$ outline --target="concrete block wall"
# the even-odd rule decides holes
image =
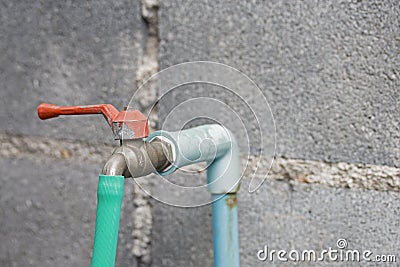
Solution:
[[[2,86],[0,93],[0,122],[1,156],[0,215],[2,219],[0,249],[0,266],[89,266],[90,262],[94,230],[96,201],[97,177],[116,143],[107,124],[102,116],[87,116],[40,121],[37,117],[36,108],[39,103],[46,102],[61,105],[77,105],[110,103],[121,109],[127,105],[136,88],[137,73],[145,51],[147,28],[142,16],[141,2],[120,0],[88,2],[74,1],[2,1],[0,11],[0,79]],[[134,239],[133,234],[135,222],[132,217],[135,206],[133,181],[127,181],[117,261],[117,266],[136,266],[137,262],[132,250]]]
[[[281,266],[282,262],[260,262],[256,253],[266,245],[271,249],[322,249],[334,246],[339,238],[345,238],[353,249],[369,249],[378,253],[400,254],[399,208],[400,120],[399,101],[400,97],[399,54],[400,44],[398,40],[400,7],[396,1],[235,1],[181,1],[169,0],[160,2],[159,14],[160,48],[159,58],[161,69],[186,61],[203,60],[221,62],[242,71],[255,81],[267,98],[275,118],[277,144],[276,159],[268,179],[256,193],[250,194],[247,190],[249,176],[245,177],[238,199],[240,223],[241,255],[242,266]],[[154,201],[153,250],[153,266],[212,266],[211,208],[207,206],[193,209],[172,208]],[[180,103],[182,99],[178,91],[167,100],[168,110]],[[237,100],[212,92],[214,97],[234,107]],[[334,266],[360,266],[360,263],[341,262]],[[210,91],[190,93],[187,98],[206,95]],[[310,267],[314,264],[309,262],[298,265]],[[381,176],[384,169],[392,173]],[[252,120],[245,115],[243,120]],[[262,168],[268,169],[267,163]]]
[[[2,100],[1,129],[10,133],[82,140],[94,143],[99,142],[104,143],[113,141],[101,117],[61,118],[57,121],[39,122],[34,111],[38,104],[44,101],[61,105],[79,105],[101,103],[110,103],[121,109],[127,104],[136,88],[136,73],[143,47],[145,27],[141,17],[139,1],[101,1],[94,4],[57,1],[34,2],[30,1],[6,1],[2,7],[1,26],[1,60],[0,73],[3,86],[0,96]],[[78,126],[85,129],[77,131]]]
[[[203,1],[162,1],[160,9],[160,63],[161,69],[187,61],[206,60],[224,63],[240,70],[256,82],[265,95],[270,105],[275,119],[277,134],[277,155],[293,158],[361,163],[380,164],[400,167],[398,102],[399,96],[399,44],[398,40],[399,8],[395,1],[386,1],[379,3],[344,1],[327,1],[316,3],[310,1],[291,3],[284,1],[242,1],[238,3],[222,1],[207,2]]]
[[[0,192],[0,217],[4,219],[1,226],[0,266],[82,266],[89,265],[94,226],[97,177],[114,144],[111,133],[101,116],[65,118],[43,122],[36,118],[36,107],[42,101],[66,105],[110,103],[120,108],[126,105],[136,88],[158,70],[186,61],[203,60],[222,62],[242,71],[257,83],[269,101],[276,122],[277,153],[268,179],[254,195],[242,190],[238,193],[242,266],[265,266],[257,258],[256,252],[266,245],[278,249],[320,249],[335,245],[337,238],[346,238],[352,248],[397,255],[400,262],[399,202],[400,176],[399,43],[398,37],[400,8],[396,1],[326,1],[322,2],[248,1],[229,2],[225,1],[121,1],[87,3],[54,1],[4,1],[0,13],[0,77],[3,87],[1,91],[0,150],[1,181]],[[212,266],[211,211],[209,206],[187,209],[172,207],[148,198],[131,180],[127,181],[116,266]],[[146,110],[158,91],[145,91],[141,96],[143,101],[135,104]],[[160,124],[165,116],[162,111],[179,103],[180,98],[171,96],[159,108]],[[170,180],[204,179],[204,172],[194,176],[177,172]],[[217,91],[214,97],[225,102],[233,101]],[[152,191],[161,195],[175,192],[165,192],[155,184]],[[249,173],[245,174],[242,188],[247,189]],[[269,166],[265,161],[261,167],[267,171]],[[358,264],[338,263],[338,267]],[[280,262],[272,262],[270,266],[279,266]]]

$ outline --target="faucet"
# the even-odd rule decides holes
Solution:
[[[118,237],[120,211],[124,189],[124,179],[129,177],[136,178],[155,173],[163,176],[171,174],[181,167],[200,162],[207,162],[207,186],[212,198],[212,215],[214,254],[214,266],[219,267],[223,266],[236,267],[240,266],[237,203],[237,193],[240,182],[240,164],[238,147],[232,133],[223,126],[215,124],[201,126],[176,132],[156,131],[149,135],[147,117],[138,110],[127,110],[119,111],[113,106],[109,104],[82,106],[59,106],[42,102],[37,109],[39,118],[43,120],[54,118],[60,115],[73,115],[102,114],[111,128],[115,139],[120,141],[120,146],[115,148],[104,167],[98,181],[96,221],[92,261],[91,267],[106,266],[114,266]]]

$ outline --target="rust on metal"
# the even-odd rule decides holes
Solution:
[[[237,207],[237,198],[236,194],[228,194],[228,196],[225,200],[226,205],[231,209],[235,207],[236,205]]]

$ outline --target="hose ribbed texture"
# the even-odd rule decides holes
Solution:
[[[124,190],[124,176],[112,176],[100,175],[98,184],[97,199],[96,224],[94,242],[92,261],[91,267],[113,267],[115,263],[120,216],[120,212]]]

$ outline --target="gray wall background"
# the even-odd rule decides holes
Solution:
[[[399,5],[397,1],[303,1],[241,1],[237,2],[223,1],[206,2],[202,1],[162,1],[160,9],[160,69],[179,63],[196,60],[209,60],[227,64],[242,71],[257,83],[267,97],[275,118],[277,133],[277,155],[293,158],[363,163],[384,164],[398,167],[400,162],[399,109],[400,89]]]
[[[70,118],[61,118],[44,122],[38,120],[35,111],[39,103],[46,102],[62,105],[78,105],[102,103],[110,103],[120,108],[127,104],[136,88],[135,77],[140,54],[142,50],[143,34],[145,30],[140,13],[140,3],[136,1],[122,1],[100,1],[84,3],[73,1],[2,1],[0,32],[0,50],[1,54],[0,77],[2,84],[0,95],[2,109],[0,126],[2,130],[10,133],[82,140],[94,143],[112,142],[112,137],[101,116]],[[76,130],[81,126],[83,130]]]
[[[205,60],[220,62],[241,70],[257,83],[269,101],[275,119],[277,134],[277,156],[296,159],[386,165],[400,167],[400,112],[399,108],[400,62],[400,4],[396,1],[210,1],[160,1],[160,63],[161,69],[186,61]],[[266,245],[272,248],[294,249],[333,247],[338,238],[346,238],[352,248],[370,248],[376,251],[391,251],[398,254],[400,245],[399,224],[399,192],[393,193],[332,188],[300,183],[268,180],[255,195],[247,193],[246,178],[239,197],[241,252],[243,266],[267,266],[257,260],[256,253]],[[212,266],[211,210],[208,206],[191,210],[171,208],[154,202],[153,261],[155,266]],[[227,98],[225,93],[215,94],[210,90],[213,96],[232,106],[237,104],[235,99]],[[166,103],[173,106],[182,100],[178,92]],[[348,266],[353,264],[339,262],[336,266]],[[190,97],[196,96],[192,89]],[[276,262],[269,265],[282,266]],[[244,119],[251,120],[245,113]]]
[[[126,105],[136,88],[136,76],[145,49],[148,26],[143,18],[140,1],[61,2],[60,1],[2,1],[0,12],[0,108],[1,159],[0,212],[1,217],[0,266],[89,266],[94,226],[97,176],[113,144],[111,132],[101,116],[65,118],[43,122],[36,118],[36,107],[41,102],[76,105],[108,102],[119,108]],[[370,171],[368,179],[381,172],[381,166],[393,167],[392,181],[400,180],[400,106],[400,4],[396,1],[291,1],[167,1],[160,1],[157,24],[159,31],[159,69],[187,61],[206,60],[221,62],[241,70],[256,82],[267,97],[275,118],[277,133],[277,157],[326,162],[327,166],[339,162],[347,162]],[[268,180],[254,195],[242,190],[239,194],[241,252],[242,266],[265,266],[255,258],[257,251],[267,245],[277,249],[320,249],[335,245],[337,238],[346,238],[353,249],[370,249],[377,253],[397,254],[400,261],[400,215],[399,186],[378,190],[356,189],[310,184],[286,179]],[[151,238],[152,266],[212,266],[211,211],[209,206],[192,209],[174,208],[152,200],[153,225]],[[132,190],[133,182],[128,180],[122,221],[117,266],[137,266],[141,262],[132,255],[131,216],[134,212]],[[177,173],[176,179],[196,179],[200,178]],[[227,95],[217,93],[213,96],[229,103]],[[171,97],[165,105],[176,105],[179,98]],[[154,192],[171,194],[175,192],[165,192],[155,184]],[[340,174],[353,179],[347,169]],[[53,150],[60,150],[60,156],[53,156]],[[368,169],[365,164],[375,164],[376,168]],[[27,143],[21,143],[22,137],[29,137]],[[59,147],[46,139],[55,139]],[[81,153],[80,146],[90,147]],[[164,119],[160,106],[160,123]],[[351,266],[338,262],[337,266]],[[101,154],[96,146],[104,148]]]
[[[99,151],[95,148],[96,144],[115,144],[111,131],[102,116],[87,116],[41,121],[37,118],[36,108],[39,103],[46,102],[61,105],[74,105],[110,103],[120,109],[127,104],[136,87],[136,71],[143,45],[145,32],[138,1],[120,0],[87,2],[75,1],[0,1],[0,79],[1,83],[0,98],[0,131],[7,136],[2,141],[0,164],[1,175],[0,196],[1,239],[0,244],[0,266],[89,266],[94,232],[97,178],[108,155],[113,150],[105,146],[103,158],[96,160]],[[127,180],[126,203],[124,208],[121,238],[131,239],[132,187]],[[118,266],[136,266],[136,262],[131,253],[130,242],[121,241],[119,245]],[[32,137],[24,143],[18,139],[21,135]],[[81,151],[81,147],[86,143],[93,144],[89,149]],[[64,140],[74,140],[81,143],[63,144]],[[74,157],[82,152],[83,158]],[[12,148],[20,147],[19,153]],[[56,145],[52,145],[51,140],[55,140]],[[31,152],[35,154],[26,157]]]

